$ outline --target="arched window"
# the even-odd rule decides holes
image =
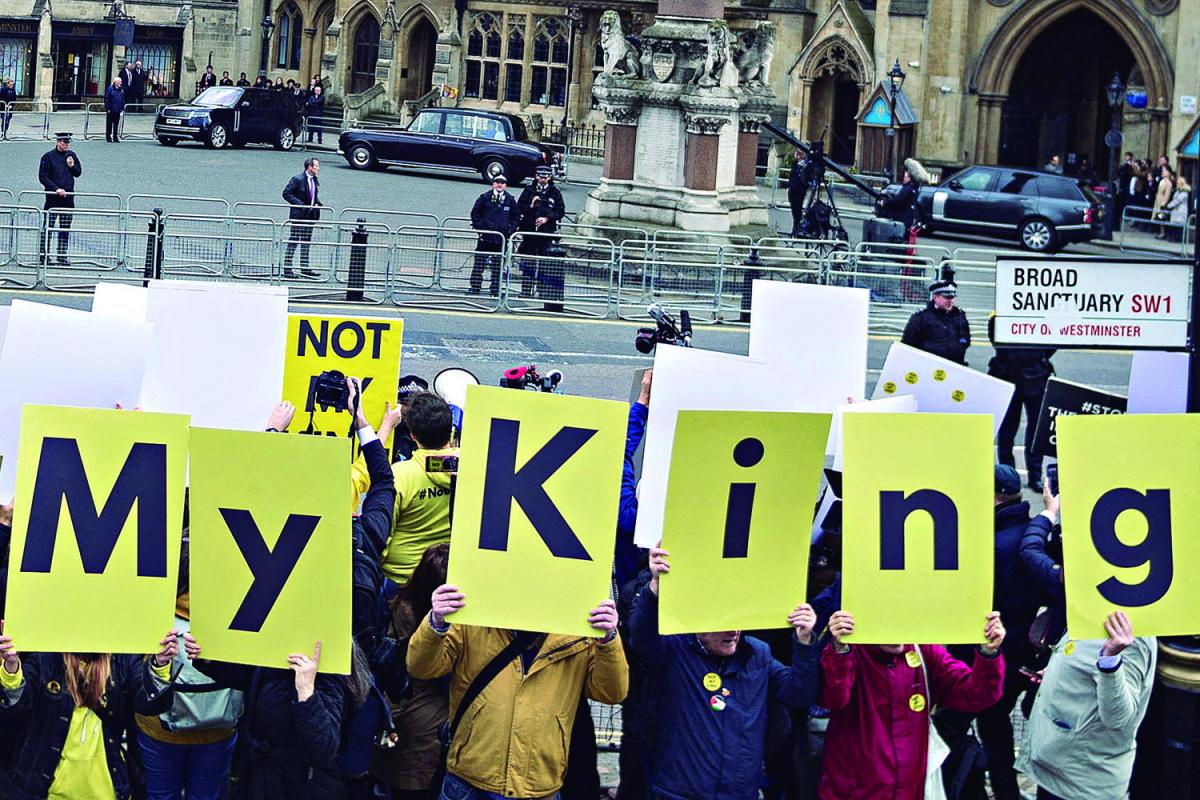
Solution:
[[[565,106],[567,78],[567,65],[569,53],[569,27],[563,19],[556,17],[538,18],[533,41],[533,61],[531,75],[530,103],[547,106]]]
[[[276,64],[279,68],[288,69],[300,69],[301,49],[303,30],[303,20],[297,5],[289,2],[280,9],[276,25],[277,35],[277,57]]]

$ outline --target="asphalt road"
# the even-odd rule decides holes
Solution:
[[[633,369],[650,365],[652,359],[638,354],[633,347],[637,324],[611,320],[567,320],[550,317],[407,309],[373,306],[370,313],[405,317],[404,369],[430,377],[444,366],[461,365],[475,372],[483,383],[494,384],[504,369],[521,363],[561,369],[565,375],[564,392],[613,399],[628,399]],[[232,201],[277,202],[288,178],[302,171],[303,152],[282,153],[259,146],[215,152],[194,144],[168,148],[153,142],[128,140],[120,144],[77,140],[72,147],[79,155],[84,171],[78,185],[80,191],[174,195],[186,197],[221,197]],[[424,175],[414,171],[354,172],[334,153],[317,153],[322,160],[321,195],[326,205],[427,212],[443,217],[467,214],[476,195],[485,189],[477,179]],[[1059,376],[1110,390],[1125,390],[1130,360],[1129,353],[1073,351],[1057,354],[1055,361]],[[16,192],[37,188],[38,157],[52,146],[45,142],[0,142],[0,187]],[[698,347],[745,355],[747,348],[746,328],[711,326],[698,329],[693,342]],[[0,305],[15,296],[89,309],[91,296],[56,293],[0,292]],[[869,346],[870,370],[879,370],[892,339],[873,336]],[[581,209],[588,186],[570,182],[562,188],[569,209]],[[967,358],[976,369],[984,369],[992,351],[985,344],[972,346]],[[797,347],[821,347],[821,342],[797,342]],[[874,373],[867,376],[868,391],[874,383]]]

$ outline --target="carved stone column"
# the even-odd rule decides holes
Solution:
[[[730,118],[721,116],[687,115],[686,119],[687,140],[684,173],[684,188],[700,191],[715,191],[717,184],[717,173],[720,150],[720,135],[722,127],[731,122]]]
[[[641,109],[631,106],[604,107],[606,131],[603,171],[603,177],[608,180],[629,181],[634,178],[636,158],[637,138],[637,123]]]

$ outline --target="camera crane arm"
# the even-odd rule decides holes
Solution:
[[[884,197],[883,193],[867,184],[849,172],[841,165],[833,161],[822,153],[822,157],[825,167],[870,195],[873,199],[878,200]],[[785,129],[769,122],[764,122],[762,126],[776,137],[810,153],[814,151],[813,145],[798,138]]]

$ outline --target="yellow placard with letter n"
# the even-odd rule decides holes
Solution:
[[[846,641],[872,644],[983,643],[987,614],[992,610],[994,477],[991,414],[847,414],[844,418],[843,535],[842,608],[855,616],[855,631]]]

